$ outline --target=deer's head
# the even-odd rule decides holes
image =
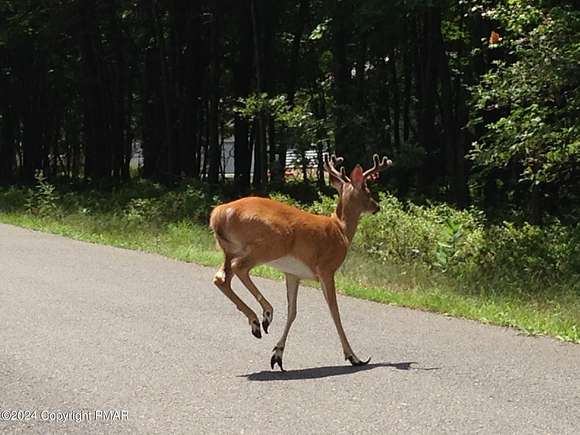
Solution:
[[[392,161],[384,156],[381,161],[376,153],[373,157],[374,166],[364,172],[362,168],[358,163],[354,168],[348,177],[343,167],[338,170],[336,166],[343,162],[343,157],[330,156],[325,153],[324,160],[324,166],[329,175],[332,186],[336,188],[339,193],[339,201],[337,209],[337,214],[342,214],[345,207],[357,213],[376,213],[380,209],[378,204],[372,197],[366,182],[374,180],[378,178],[378,174],[392,165]]]

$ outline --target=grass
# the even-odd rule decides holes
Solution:
[[[380,264],[367,254],[354,248],[337,277],[337,286],[343,294],[368,300],[442,313],[446,315],[466,318],[497,325],[513,327],[533,335],[548,335],[567,341],[580,343],[580,298],[576,290],[572,290],[534,297],[516,292],[497,292],[479,289],[471,290],[463,289],[443,275],[413,264]],[[132,220],[121,214],[110,211],[85,213],[76,211],[52,216],[43,216],[32,214],[20,209],[4,211],[0,207],[0,222],[52,233],[79,240],[160,254],[169,257],[206,266],[218,266],[222,260],[222,254],[216,250],[212,235],[207,227],[184,219],[167,223],[151,223],[146,220]],[[268,267],[260,266],[252,272],[265,278],[282,279],[282,274]]]

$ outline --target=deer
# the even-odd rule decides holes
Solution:
[[[366,182],[376,179],[379,173],[392,165],[392,161],[385,157],[373,156],[373,166],[365,171],[358,163],[347,177],[345,167],[337,168],[345,159],[324,153],[323,162],[331,184],[338,192],[336,211],[330,216],[317,215],[268,198],[250,196],[219,205],[214,208],[210,216],[210,227],[213,232],[218,248],[223,251],[224,261],[214,277],[213,282],[221,291],[247,318],[253,335],[261,339],[261,327],[266,334],[273,319],[273,308],[251,279],[250,272],[256,266],[266,264],[284,273],[287,293],[287,319],[282,335],[274,348],[270,362],[271,370],[277,365],[283,373],[283,355],[288,335],[297,313],[297,294],[301,280],[313,280],[319,282],[340,340],[345,359],[355,366],[367,365],[371,358],[362,361],[354,353],[345,334],[338,308],[335,281],[335,274],[342,264],[352,243],[362,213],[378,213],[379,205],[372,197]],[[234,274],[259,303],[263,311],[261,326],[256,313],[235,294],[231,286]]]

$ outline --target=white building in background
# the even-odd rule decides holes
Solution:
[[[226,177],[233,177],[234,173],[234,138],[231,137],[224,140],[222,152],[222,167]],[[301,170],[302,168],[301,164],[299,164],[300,155],[296,149],[288,148],[286,156],[286,168],[289,169]],[[308,161],[308,168],[317,168],[317,153],[316,149],[306,150],[306,158]],[[252,154],[251,173],[253,173],[254,161]]]
[[[233,177],[235,168],[234,165],[234,138],[232,137],[224,139],[221,158],[221,167],[227,178]],[[286,161],[286,168],[292,170],[301,171],[302,167],[300,163],[300,155],[296,149],[290,148],[287,150]],[[140,143],[134,143],[133,148],[133,154],[131,160],[131,168],[143,168],[143,155],[142,148]],[[306,150],[306,158],[308,161],[308,168],[312,169],[317,167],[317,153],[316,149]],[[251,172],[253,175],[254,160],[252,155],[251,168]]]

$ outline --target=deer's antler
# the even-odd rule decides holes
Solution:
[[[373,154],[373,160],[374,164],[373,167],[367,170],[363,174],[364,179],[374,179],[378,177],[378,173],[386,169],[392,165],[392,161],[385,156],[380,161],[378,154]]]
[[[331,174],[344,183],[350,182],[350,179],[346,175],[344,167],[341,167],[339,172],[335,165],[340,165],[343,161],[343,157],[337,157],[333,154],[334,155],[330,155],[326,152],[323,157],[324,161],[324,167],[327,172]]]

